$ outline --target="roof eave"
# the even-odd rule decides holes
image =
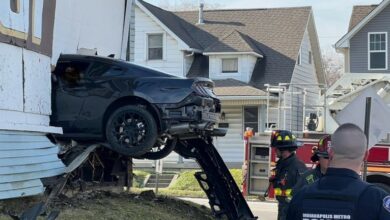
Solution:
[[[247,54],[252,55],[259,58],[263,58],[263,55],[259,54],[255,52],[205,52],[202,54],[206,56],[213,55],[249,55]]]
[[[389,5],[390,1],[390,0],[385,0],[382,2],[374,9],[363,19],[350,31],[346,34],[335,44],[335,48],[349,48],[349,40],[358,32],[370,21],[385,8]]]
[[[135,3],[140,9],[150,17],[171,36],[176,40],[178,41],[181,50],[184,50],[196,52],[202,52],[198,49],[192,48],[180,38],[164,24],[151,12],[143,5],[137,0],[135,2]]]
[[[267,96],[266,95],[262,96],[236,96],[238,95],[232,96],[221,96],[217,95],[218,98],[223,101],[226,100],[224,101],[233,100],[267,100]],[[275,100],[278,98],[270,96],[269,99],[271,100]]]

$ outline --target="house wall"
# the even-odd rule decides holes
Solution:
[[[84,1],[70,0],[32,1],[24,0],[19,2],[21,6],[20,13],[13,13],[10,8],[9,1],[0,1],[0,29],[9,29],[0,33],[0,179],[0,199],[32,195],[42,193],[44,188],[40,178],[54,176],[64,173],[65,166],[58,158],[58,146],[52,144],[46,137],[46,133],[61,133],[62,129],[49,126],[49,117],[51,113],[51,70],[61,53],[75,53],[80,49],[95,49],[101,55],[115,54],[119,55],[121,50],[124,9],[124,0],[110,2],[102,0],[88,0]],[[30,6],[36,11],[33,17],[28,15]],[[29,38],[23,41],[23,36],[32,36],[37,37],[35,42]],[[34,24],[34,28],[28,26]]]
[[[243,126],[243,105],[222,105],[222,111],[225,112],[226,116],[224,123],[229,123],[229,127],[227,133],[225,137],[219,137],[215,138],[215,145],[221,156],[225,162],[242,162],[244,157],[244,153],[243,148],[244,150],[243,131],[244,133]]]
[[[145,65],[154,68],[158,69],[176,76],[185,76],[183,69],[185,69],[183,65],[184,59],[183,54],[176,39],[175,39],[169,34],[150,17],[146,14],[137,6],[135,8],[135,25],[134,58],[134,62],[141,65]],[[164,34],[163,45],[163,60],[147,60],[147,33],[160,33]]]
[[[108,1],[102,0],[85,0],[81,1],[77,0],[57,0],[56,13],[54,28],[53,50],[52,63],[55,64],[58,58],[61,53],[77,53],[77,50],[83,48],[92,50],[96,49],[98,55],[105,56],[112,54],[118,59],[122,49],[122,34],[125,5],[125,0]]]
[[[306,103],[312,105],[317,105],[319,100],[318,99],[318,86],[292,85],[289,89],[289,93],[286,98],[285,105],[293,109],[286,109],[286,125],[285,129],[297,131],[303,131],[303,125],[302,121],[303,115],[303,101],[304,97],[302,93],[305,88],[307,92],[306,99]],[[301,45],[301,64],[296,64],[291,80],[291,84],[318,84],[317,75],[313,57],[313,55],[311,59],[312,61],[310,65],[309,60],[309,50],[312,53],[310,38],[307,30],[306,29]],[[293,93],[292,96],[289,94]]]
[[[222,79],[231,78],[242,81],[246,83],[248,83],[251,77],[257,58],[257,57],[250,55],[210,55],[209,58],[209,75],[211,79]],[[224,58],[238,58],[238,72],[236,73],[222,73],[222,59]]]
[[[350,39],[350,72],[355,73],[368,73],[372,72],[379,73],[389,73],[390,71],[389,59],[387,59],[388,64],[388,70],[368,70],[368,32],[387,32],[387,49],[389,54],[390,43],[389,41],[390,27],[389,23],[390,19],[390,6],[388,6],[369,22],[358,32]]]

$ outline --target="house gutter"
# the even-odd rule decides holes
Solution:
[[[217,97],[221,100],[227,101],[238,100],[267,100],[267,96],[218,96],[217,94]],[[278,100],[278,98],[276,97],[269,97],[270,100]]]

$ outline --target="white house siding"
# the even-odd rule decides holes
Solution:
[[[64,166],[57,156],[58,147],[52,144],[46,137],[46,133],[62,133],[61,128],[50,127],[49,118],[51,111],[51,65],[56,63],[57,59],[61,53],[75,53],[80,49],[95,49],[101,55],[115,54],[119,55],[121,51],[122,35],[125,0],[119,0],[112,2],[101,0],[88,0],[84,1],[70,0],[56,0],[56,8],[44,7],[46,3],[50,6],[53,1],[38,0],[34,1],[20,1],[21,9],[19,14],[11,12],[9,1],[0,1],[0,24],[11,30],[22,31],[22,35],[11,32],[1,32],[2,37],[11,37],[17,40],[0,42],[0,180],[0,199],[39,194],[43,192],[44,188],[39,178],[54,176],[64,173]],[[50,56],[50,49],[46,50],[41,48],[31,49],[28,44],[18,43],[20,36],[29,35],[39,38],[43,32],[53,32],[53,38],[46,45],[52,46],[52,52]],[[50,25],[43,27],[43,10],[54,10],[54,30],[51,30]],[[29,7],[33,7],[36,12],[33,21],[29,21]],[[34,29],[28,26],[34,22]],[[32,29],[34,33],[27,33]]]
[[[292,77],[291,82],[293,84],[318,84],[318,81],[314,64],[314,60],[312,56],[312,64],[309,63],[309,50],[313,53],[311,47],[309,35],[306,29],[302,42],[301,47],[301,65],[296,64]],[[286,109],[286,129],[290,129],[294,131],[302,131],[303,129],[302,125],[303,105],[303,98],[304,98],[302,94],[294,94],[292,97],[292,103],[291,103],[291,96],[287,94],[286,104],[289,108],[292,104],[292,115],[290,109]],[[307,89],[306,102],[307,105],[319,105],[318,87],[307,86],[301,85],[295,85],[289,89],[289,92],[302,92],[305,87]]]
[[[244,157],[243,125],[243,105],[222,105],[222,111],[225,112],[226,119],[222,123],[229,123],[228,131],[225,137],[219,137],[215,138],[215,145],[221,156],[225,162],[242,162]]]
[[[248,83],[251,77],[257,58],[257,57],[250,55],[210,55],[209,58],[209,74],[211,79],[221,79],[232,78],[243,82]],[[236,73],[222,73],[222,59],[224,58],[238,58],[238,72]]]
[[[85,0],[81,1],[77,0],[57,0],[56,13],[56,17],[54,27],[53,52],[52,61],[54,65],[61,53],[76,53],[78,49],[84,48],[86,49],[97,50],[98,55],[106,56],[113,53],[117,59],[121,52],[122,43],[123,23],[124,16],[125,0],[105,1],[107,0]]]
[[[138,64],[144,65],[164,71],[173,75],[179,76],[183,76],[185,75],[183,71],[184,70],[183,65],[184,60],[183,53],[180,49],[179,45],[176,39],[171,36],[149,16],[143,12],[140,8],[136,6],[135,9],[135,31],[134,54],[134,62]],[[153,33],[161,33],[164,35],[163,40],[163,60],[147,60],[147,34],[151,34]]]

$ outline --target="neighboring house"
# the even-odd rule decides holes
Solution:
[[[280,83],[301,84],[294,87],[302,93],[306,84],[324,84],[325,80],[317,34],[311,7],[259,9],[204,10],[201,4],[199,11],[191,11],[175,12],[167,11],[143,1],[135,1],[131,22],[130,41],[130,60],[136,63],[149,66],[181,77],[207,77],[213,79],[216,85],[215,92],[222,101],[222,109],[221,126],[229,128],[226,137],[216,139],[216,145],[225,161],[232,163],[241,163],[243,159],[243,133],[245,127],[252,127],[257,132],[263,132],[267,127],[267,95],[265,84],[276,85]],[[304,127],[302,123],[302,95],[297,94],[284,100],[293,109],[284,115],[289,123],[277,125],[278,127],[303,131]],[[317,94],[311,93],[306,101],[316,103],[318,99]],[[270,104],[277,105],[277,97],[273,94]],[[276,116],[272,113],[269,122],[276,123]],[[287,90],[293,90],[287,85]]]
[[[350,22],[348,31],[335,45],[336,51],[343,53],[345,58],[345,73],[389,73],[389,43],[390,21],[390,0],[384,0],[378,5],[354,6]]]

